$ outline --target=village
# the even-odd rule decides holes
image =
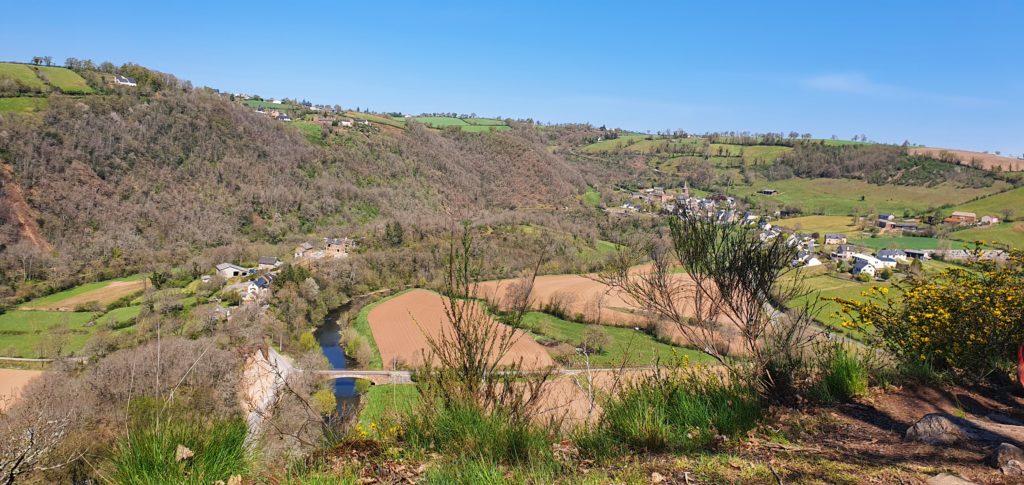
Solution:
[[[846,274],[861,282],[887,280],[897,273],[909,273],[915,261],[922,262],[932,260],[954,263],[964,263],[977,260],[990,261],[1004,261],[1010,256],[1006,250],[985,247],[923,249],[915,247],[896,247],[874,248],[854,242],[874,238],[911,236],[922,240],[933,239],[934,229],[919,218],[900,218],[891,213],[883,213],[871,218],[859,217],[858,221],[863,227],[855,234],[834,232],[815,232],[789,226],[793,215],[778,210],[770,214],[757,212],[735,197],[721,194],[695,195],[684,181],[683,188],[675,190],[657,186],[629,191],[628,200],[620,206],[604,209],[609,217],[616,218],[641,216],[700,217],[714,220],[721,224],[756,225],[761,242],[783,237],[789,246],[799,248],[797,256],[792,262],[793,267],[812,267],[825,266],[827,271]],[[1002,221],[994,215],[979,215],[973,212],[954,211],[936,224],[950,230],[996,226]],[[770,197],[779,194],[776,189],[764,188],[757,191],[758,196]]]

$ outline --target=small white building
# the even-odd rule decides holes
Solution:
[[[875,277],[876,268],[872,265],[863,260],[857,260],[852,271],[854,275],[866,274],[871,277]]]
[[[229,263],[219,263],[215,268],[218,275],[226,279],[243,276],[249,274],[249,270],[245,268]]]
[[[272,256],[265,256],[259,258],[257,268],[261,270],[267,270],[276,268],[282,264],[280,260],[276,257]]]
[[[135,79],[128,77],[119,75],[115,75],[114,79],[114,83],[117,85],[132,87],[138,86]]]

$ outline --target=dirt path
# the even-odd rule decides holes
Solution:
[[[443,332],[451,332],[451,325],[444,312],[442,296],[426,290],[417,289],[395,297],[378,305],[369,312],[368,319],[373,335],[381,354],[382,360],[388,368],[396,361],[412,367],[423,365],[423,353],[429,349],[427,334],[436,339],[441,338]],[[519,339],[500,362],[509,364],[521,358],[525,368],[532,369],[556,365],[545,348],[525,334],[519,332]]]

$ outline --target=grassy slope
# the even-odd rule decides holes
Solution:
[[[17,97],[15,98],[0,98],[0,112],[33,112],[42,111],[46,109],[48,105],[48,99],[44,97]]]
[[[138,316],[142,306],[136,305],[113,309],[96,320],[96,324],[104,326],[115,326],[123,324],[130,321]]]
[[[988,243],[995,242],[1010,246],[1014,248],[1020,249],[1024,248],[1024,222],[1012,222],[1010,223],[1002,223],[994,227],[978,228],[969,229],[952,233],[950,237],[964,242],[965,246],[974,241],[978,240],[982,240]]]
[[[587,190],[582,196],[582,200],[584,203],[593,207],[598,207],[601,202],[601,195],[599,191],[592,187],[588,186]]]
[[[615,139],[611,139],[605,140],[588,145],[582,148],[581,151],[588,153],[599,153],[619,150],[627,146],[630,141],[640,141],[650,135],[637,134],[635,135],[622,135]]]
[[[428,116],[426,117],[415,117],[414,119],[419,122],[437,128],[449,126],[458,126],[462,127],[470,125],[467,122],[460,118],[446,117],[432,117]]]
[[[670,345],[658,341],[645,333],[624,327],[600,326],[610,338],[610,343],[603,354],[591,356],[591,367],[617,367],[625,361],[628,365],[634,366],[653,365],[656,359],[666,362],[670,359],[686,356],[693,362],[704,361],[708,358],[698,351]],[[539,334],[576,346],[580,341],[589,325],[563,320],[545,313],[529,312],[524,316],[524,326],[536,329]]]
[[[47,78],[50,84],[65,93],[72,94],[92,94],[94,91],[82,77],[77,73],[67,68],[42,66],[38,68]]]
[[[0,63],[0,77],[6,77],[14,79],[30,87],[45,91],[48,87],[35,73],[30,66],[22,64],[8,63]]]
[[[1002,218],[1002,210],[1007,208],[1011,209],[1015,209],[1015,217],[1024,217],[1024,186],[1011,190],[969,202],[956,206],[953,210],[967,211],[976,212],[979,217],[985,215],[994,215]]]
[[[889,185],[879,186],[858,180],[842,179],[808,179],[794,178],[784,180],[759,182],[752,186],[740,186],[733,189],[734,193],[741,196],[751,196],[755,202],[772,199],[779,203],[798,205],[808,212],[819,211],[828,215],[846,215],[870,209],[877,211],[902,214],[904,210],[922,211],[948,204],[955,204],[997,191],[999,186],[980,189],[970,188],[959,188],[943,185],[932,187]],[[757,191],[765,187],[776,188],[780,193],[772,196],[754,195]]]
[[[345,113],[345,116],[357,119],[361,119],[369,121],[372,123],[377,123],[403,129],[405,128],[406,124],[405,119],[395,118],[389,118],[365,113],[361,113],[349,111]]]
[[[805,216],[778,220],[776,224],[784,227],[810,233],[817,232],[822,233],[823,238],[825,233],[844,233],[851,237],[857,230],[850,216]]]
[[[361,397],[362,407],[359,416],[359,422],[365,429],[371,423],[380,423],[399,416],[411,410],[419,400],[419,395],[415,385],[401,384],[372,385]]]
[[[55,293],[29,301],[23,305],[27,307],[58,304],[62,301],[68,298],[90,291],[102,288],[115,281],[138,281],[146,276],[142,274],[139,274],[126,277],[84,284],[71,289]]]
[[[74,353],[80,350],[95,330],[96,326],[86,327],[87,323],[93,320],[96,314],[89,312],[27,311],[12,310],[0,315],[0,355],[12,357],[38,357],[37,347],[45,339],[51,338],[51,331],[64,326],[68,331],[68,342],[64,349],[65,354]]]

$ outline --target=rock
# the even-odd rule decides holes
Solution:
[[[966,435],[959,425],[948,416],[943,414],[932,413],[925,416],[918,421],[907,430],[905,436],[905,441],[916,441],[936,445],[940,444],[947,445],[956,443],[966,439]]]
[[[663,483],[666,481],[666,477],[663,475],[657,472],[653,472],[651,475],[650,479],[652,484],[658,484]]]
[[[988,461],[991,466],[1000,470],[1003,474],[1013,476],[1024,476],[1024,450],[1010,443],[1001,443],[993,452],[990,456]]]
[[[242,477],[239,475],[231,475],[227,481],[227,485],[242,485]]]
[[[934,476],[927,480],[926,485],[978,485],[973,482],[966,480],[959,476],[947,473],[944,473]]]
[[[180,462],[184,460],[190,459],[194,456],[194,452],[188,448],[180,444],[176,447],[175,457],[175,461]]]

